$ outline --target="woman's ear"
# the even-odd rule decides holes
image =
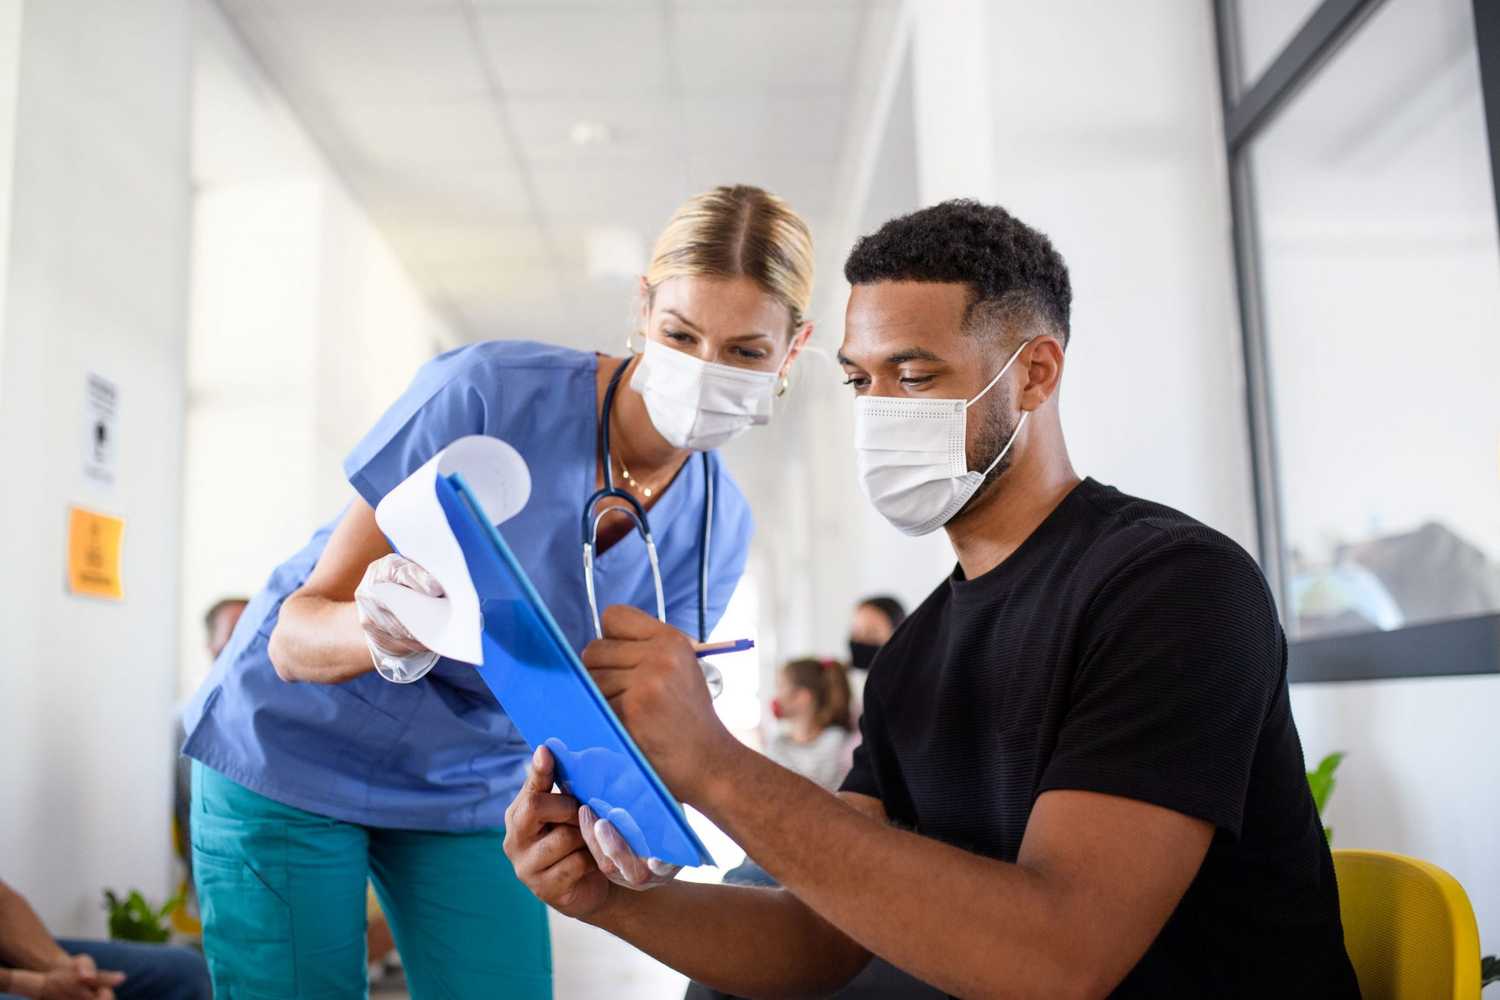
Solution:
[[[813,331],[813,324],[805,321],[801,326],[792,336],[788,354],[778,374],[783,377],[787,375],[793,362],[798,356],[807,343]]]
[[[644,338],[649,329],[652,295],[652,289],[645,275],[640,275],[638,283],[638,298],[637,307],[638,329]]]

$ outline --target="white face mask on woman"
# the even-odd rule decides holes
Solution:
[[[983,472],[968,470],[966,452],[966,412],[1004,376],[1029,341],[1022,343],[996,375],[972,400],[866,396],[855,399],[855,440],[858,468],[864,492],[881,514],[906,535],[926,535],[947,523],[966,503],[1011,448],[1030,414],[1023,412],[1017,426],[997,456]]]
[[[770,420],[777,373],[751,370],[705,361],[649,338],[631,380],[631,387],[643,396],[652,423],[665,440],[674,447],[702,451],[719,447],[752,425],[763,425]]]

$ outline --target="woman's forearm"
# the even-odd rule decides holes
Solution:
[[[268,653],[277,673],[283,680],[319,683],[340,683],[374,669],[353,601],[336,601],[318,595],[296,591],[283,602],[277,624],[269,640]]]

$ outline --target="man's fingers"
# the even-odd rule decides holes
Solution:
[[[605,636],[612,639],[643,639],[659,634],[662,630],[672,628],[652,615],[630,605],[613,605],[604,609],[601,615],[600,623]]]
[[[119,985],[125,981],[126,976],[123,972],[115,971],[100,971],[95,975],[96,985],[107,988],[112,988]]]
[[[596,867],[585,848],[581,844],[577,850],[567,855],[532,879],[534,894],[544,899],[554,900],[565,907],[572,901],[572,895],[578,883]]]
[[[641,640],[613,639],[595,639],[588,644],[580,656],[586,667],[592,670],[599,669],[632,669],[638,665],[644,650],[648,647]]]
[[[537,840],[527,853],[526,863],[532,870],[540,872],[550,868],[569,855],[586,846],[579,828],[571,825],[556,825],[547,833]]]
[[[596,685],[606,699],[613,699],[624,692],[630,685],[633,671],[616,669],[591,669],[590,674]]]
[[[550,791],[554,783],[555,764],[551,751],[544,746],[538,746],[534,752],[528,766],[526,779],[523,784],[522,793],[544,794]]]

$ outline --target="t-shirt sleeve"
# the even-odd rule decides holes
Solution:
[[[738,487],[728,475],[715,454],[709,461],[715,481],[715,505],[712,519],[706,607],[706,629],[711,634],[721,618],[744,572],[754,528],[751,512]],[[698,562],[696,556],[701,540],[701,496],[699,505],[691,506],[687,515],[690,519],[694,558],[690,560],[691,572],[670,574],[664,582],[670,624],[696,638],[698,627]],[[703,460],[694,455],[689,460],[697,464]]]
[[[1239,835],[1251,770],[1264,720],[1277,687],[1284,684],[1285,647],[1269,591],[1250,557],[1230,545],[1196,544],[1159,549],[1115,573],[1092,601],[1068,709],[1061,723],[1057,744],[1041,778],[1039,792],[1055,789],[1087,790],[1145,801],[1211,822],[1233,835]]]
[[[424,365],[404,392],[346,457],[343,468],[349,481],[369,505],[375,507],[387,493],[451,442],[466,435],[484,433],[486,422],[486,399],[477,386],[472,347],[440,356]]]
[[[860,721],[861,741],[853,752],[852,765],[839,787],[839,791],[856,793],[878,799],[881,798],[879,784],[876,776],[873,759],[872,730],[875,726],[868,703]]]

